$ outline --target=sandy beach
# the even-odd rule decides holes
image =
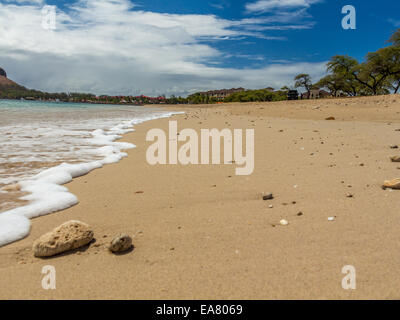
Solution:
[[[399,149],[390,149],[394,145],[400,145],[400,95],[373,97],[214,105],[170,106],[165,109],[183,111],[187,114],[151,121],[135,126],[136,131],[125,135],[121,141],[134,143],[138,148],[128,150],[128,157],[119,162],[94,171],[66,185],[79,199],[79,204],[69,209],[32,220],[31,233],[27,238],[0,248],[0,299],[400,299],[400,279],[397,274],[399,265],[400,191],[381,189],[383,181],[400,177],[400,164],[389,161],[391,156],[400,155]],[[148,165],[145,152],[152,142],[146,142],[146,134],[150,129],[159,128],[168,131],[169,120],[177,120],[179,129],[255,129],[255,169],[251,176],[236,176],[234,165]],[[72,219],[87,222],[95,231],[95,241],[80,250],[47,259],[33,258],[32,241],[64,222]],[[105,247],[120,231],[133,235],[134,250],[122,255],[112,255]],[[45,264],[55,266],[57,273],[57,290],[42,290],[42,268]],[[357,290],[343,290],[341,283],[344,276],[341,272],[344,265],[353,265],[357,273]],[[263,201],[262,195],[273,192],[274,200]],[[290,225],[280,226],[280,219],[286,219]],[[334,117],[335,121],[326,121],[326,117]]]

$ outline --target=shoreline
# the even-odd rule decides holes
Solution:
[[[166,111],[161,115],[148,115],[141,118],[136,118],[118,123],[108,129],[106,133],[101,129],[97,128],[91,132],[92,140],[96,140],[102,142],[96,150],[103,158],[89,161],[72,163],[65,161],[51,167],[45,168],[30,178],[26,178],[12,184],[4,186],[14,193],[9,195],[10,200],[14,195],[19,197],[12,202],[22,204],[0,213],[0,247],[5,246],[16,241],[23,239],[29,235],[31,224],[29,220],[42,216],[56,213],[74,206],[79,202],[77,196],[71,192],[64,186],[74,179],[88,174],[96,169],[100,169],[109,164],[117,163],[127,156],[126,150],[136,148],[135,144],[131,143],[121,142],[124,134],[134,131],[134,127],[138,124],[157,119],[168,118],[177,113],[173,111],[168,112]],[[94,146],[99,143],[93,142]]]
[[[388,147],[399,142],[400,100],[397,95],[371,100],[360,98],[348,107],[340,100],[301,101],[294,103],[225,105],[217,106],[189,106],[186,114],[146,122],[135,126],[135,131],[124,135],[120,141],[136,143],[136,148],[127,151],[127,158],[74,180],[65,186],[80,199],[79,204],[69,209],[32,220],[32,230],[29,237],[0,249],[0,268],[2,273],[0,295],[2,299],[289,299],[368,299],[399,298],[399,282],[396,271],[399,261],[393,253],[397,250],[397,236],[400,225],[397,215],[398,192],[384,191],[379,186],[384,180],[400,176],[397,166],[389,161],[389,157],[397,152]],[[169,120],[178,120],[178,129],[227,128],[255,129],[255,170],[252,176],[235,176],[233,165],[207,166],[187,166],[177,165],[151,166],[146,163],[146,132],[152,128],[167,129]],[[94,229],[96,242],[81,250],[48,259],[34,259],[31,249],[32,242],[41,235],[68,220],[75,219],[88,223]],[[126,255],[114,256],[104,248],[110,239],[120,231],[133,235],[134,250]],[[57,289],[47,291],[40,288],[43,265],[55,265],[57,272]],[[348,291],[341,289],[342,269],[346,265],[354,265],[357,270],[357,291]],[[276,198],[270,202],[260,199],[265,192],[273,192]],[[288,219],[289,226],[278,226],[280,219]],[[335,116],[336,121],[325,121],[327,116]],[[327,220],[332,216],[337,217],[333,223]],[[355,196],[350,199],[345,196],[350,192]],[[375,100],[383,103],[376,107]]]

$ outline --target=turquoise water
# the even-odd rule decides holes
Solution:
[[[157,112],[146,107],[138,106],[107,105],[99,104],[71,103],[42,102],[38,101],[0,100],[0,126],[3,126],[15,124],[35,122],[35,121],[47,123],[53,121],[65,119],[73,119],[90,120],[102,118],[106,116],[112,121],[117,118],[145,113],[152,113]]]

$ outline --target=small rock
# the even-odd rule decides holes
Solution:
[[[49,257],[68,251],[79,248],[90,243],[93,239],[94,233],[88,225],[79,221],[72,220],[64,223],[50,232],[43,235],[33,243],[33,249],[35,257]]]
[[[335,120],[335,117],[331,116],[329,117],[328,117],[324,120]]]
[[[391,156],[391,161],[394,162],[400,162],[400,156],[393,156],[392,158]]]
[[[273,207],[273,205],[269,205],[269,208],[272,209]]]
[[[109,245],[108,248],[110,251],[115,253],[118,252],[123,252],[129,250],[132,246],[132,239],[129,235],[125,234],[121,234],[114,238]]]
[[[353,198],[354,197],[353,194],[349,193],[347,193],[346,196],[348,198]]]
[[[334,221],[335,219],[335,217],[328,217],[328,221]]]
[[[275,199],[274,198],[274,197],[272,193],[269,194],[265,195],[264,194],[263,199],[264,201],[269,200]]]
[[[388,188],[393,189],[400,190],[400,178],[398,179],[391,180],[389,181],[385,181],[382,187],[384,189]]]
[[[283,219],[280,221],[280,224],[283,226],[287,226],[289,223],[287,220]]]
[[[396,149],[400,148],[396,145],[394,145],[389,147],[392,149]]]
[[[297,215],[298,216],[303,216],[303,213],[302,212],[298,212]]]

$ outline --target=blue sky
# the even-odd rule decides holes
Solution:
[[[29,87],[50,91],[82,91],[98,93],[117,94],[185,95],[201,90],[240,86],[248,88],[280,87],[293,84],[292,78],[299,72],[311,73],[315,81],[324,74],[324,65],[334,54],[347,54],[362,60],[367,52],[379,49],[395,30],[400,27],[400,2],[391,0],[374,1],[370,0],[210,0],[203,1],[179,0],[83,0],[76,1],[54,0],[0,0],[0,66],[7,70],[10,78]],[[343,30],[341,26],[342,15],[341,10],[344,5],[353,5],[357,10],[357,30]],[[56,30],[47,30],[42,28],[43,8],[46,4],[56,6]]]

